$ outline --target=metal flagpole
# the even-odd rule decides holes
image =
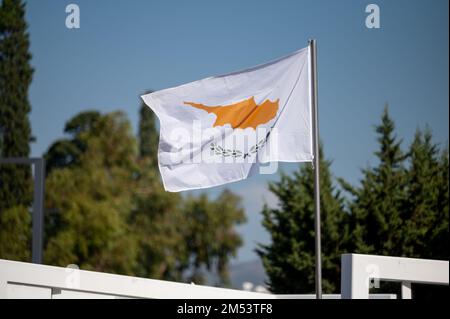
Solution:
[[[315,277],[316,299],[322,299],[322,288],[321,245],[320,198],[319,152],[319,138],[318,115],[317,79],[317,53],[316,40],[312,38],[309,42],[311,73],[311,91],[312,113],[313,137],[314,159],[313,163],[314,169],[314,186],[315,220]]]

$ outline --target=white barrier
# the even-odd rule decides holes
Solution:
[[[369,289],[375,285],[380,281],[396,281],[402,283],[402,299],[411,299],[411,283],[449,285],[449,262],[445,261],[397,257],[355,254],[344,254],[341,258],[341,294],[343,299],[365,299],[369,298]]]
[[[311,294],[303,295],[278,295],[196,285],[118,275],[67,268],[42,265],[4,260],[0,260],[0,299],[9,298],[25,298],[58,299],[70,298],[79,299],[113,299],[138,298],[197,299],[314,299],[315,295]],[[385,294],[369,295],[369,297],[375,299],[394,299],[395,295]],[[323,295],[324,299],[340,299],[340,294],[333,295]]]
[[[158,298],[179,299],[214,298],[221,299],[234,298],[239,299],[243,298],[274,299],[275,295],[220,288],[194,285],[167,281],[148,279],[67,268],[4,260],[0,260],[0,298],[43,298],[47,299],[68,298],[104,298],[108,299],[127,298]]]

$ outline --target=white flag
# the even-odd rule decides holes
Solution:
[[[245,70],[224,75],[212,77],[141,96],[145,103],[155,112],[160,122],[160,137],[158,153],[159,167],[166,191],[179,191],[211,187],[244,179],[262,169],[270,162],[306,162],[313,161],[310,56],[309,48],[304,48],[283,58]]]

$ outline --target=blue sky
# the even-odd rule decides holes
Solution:
[[[40,156],[54,140],[61,137],[65,122],[78,112],[88,109],[97,109],[105,112],[120,110],[126,112],[136,130],[140,103],[139,95],[148,89],[158,90],[218,74],[224,74],[268,61],[306,46],[310,37],[318,40],[318,60],[320,132],[327,157],[333,160],[332,169],[335,175],[354,183],[359,182],[361,168],[376,163],[373,153],[377,147],[373,128],[378,122],[385,103],[389,102],[391,114],[396,122],[398,136],[404,138],[404,146],[408,146],[417,127],[430,126],[436,141],[444,146],[448,144],[449,112],[449,79],[448,0],[394,1],[326,1],[240,0],[212,1],[200,0],[182,1],[42,0],[28,0],[27,5],[27,20],[30,27],[32,62],[35,72],[30,92],[32,130],[38,141],[32,145],[32,156]],[[267,242],[269,237],[262,227],[260,211],[263,201],[275,206],[276,198],[267,191],[267,181],[279,178],[277,174],[256,177],[226,186],[243,197],[249,223],[239,228],[245,242],[234,262],[255,259],[255,242]],[[381,29],[367,29],[365,7],[370,3],[377,3],[381,12]],[[81,29],[67,29],[65,7],[71,3],[79,4],[81,16]],[[296,164],[282,164],[282,169],[287,172],[297,168]],[[213,197],[225,187],[218,187],[208,191]]]

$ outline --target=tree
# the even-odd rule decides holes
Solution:
[[[402,255],[405,238],[403,237],[404,217],[402,204],[407,196],[405,189],[407,177],[404,161],[408,156],[401,151],[401,143],[394,134],[395,126],[390,116],[386,105],[382,117],[382,122],[376,128],[380,150],[375,153],[379,161],[378,166],[363,170],[363,179],[359,188],[355,188],[342,181],[340,182],[353,197],[350,205],[350,220],[351,238],[349,250],[356,253],[368,253],[398,256]]]
[[[137,275],[159,279],[194,282],[200,285],[206,281],[206,272],[218,277],[217,285],[229,285],[228,264],[230,257],[235,255],[238,247],[242,244],[241,238],[235,231],[234,226],[245,221],[244,213],[240,205],[240,198],[229,191],[223,191],[216,200],[212,201],[204,194],[197,197],[190,196],[184,199],[176,194],[165,192],[152,170],[146,170],[148,174],[154,178],[145,177],[140,181],[145,181],[145,186],[140,189],[144,192],[136,196],[136,207],[131,216],[133,234],[138,238],[139,250]]]
[[[135,180],[133,173],[136,169],[134,160],[137,155],[137,146],[129,124],[123,114],[117,112],[97,117],[94,122],[89,114],[81,114],[69,121],[65,131],[72,132],[72,138],[63,142],[71,143],[83,149],[77,160],[77,165],[70,165],[53,169],[47,179],[46,213],[47,217],[47,242],[44,257],[46,263],[63,266],[70,264],[78,264],[81,268],[133,275],[137,251],[136,240],[127,223],[129,213],[133,206],[132,197]]]
[[[395,126],[385,107],[380,124],[375,128],[378,136],[379,150],[375,153],[379,163],[363,170],[363,178],[357,188],[338,178],[341,187],[348,192],[345,202],[333,186],[328,161],[321,164],[321,186],[323,269],[324,280],[323,287],[325,292],[337,291],[340,275],[340,254],[344,252],[440,259],[448,260],[449,216],[449,180],[448,149],[440,151],[438,145],[433,143],[431,131],[427,129],[423,132],[419,129],[407,153],[401,149],[401,141],[395,137]],[[278,208],[270,209],[266,206],[263,211],[264,219],[263,224],[272,236],[272,242],[268,245],[260,245],[258,252],[261,257],[269,278],[270,289],[279,293],[312,292],[314,288],[314,260],[313,175],[310,167],[303,167],[291,177],[283,174],[279,182],[270,184],[270,190],[278,196],[280,203]],[[447,291],[414,285],[414,296],[421,298],[435,298],[445,295]],[[399,287],[384,283],[378,292],[395,290],[399,294]]]
[[[431,228],[429,247],[433,247],[429,258],[449,260],[449,166],[448,147],[443,150],[439,160],[438,177],[437,175],[438,183],[438,193],[436,207],[436,211],[437,215]]]
[[[314,206],[314,173],[311,166],[302,165],[299,170],[291,177],[282,173],[280,181],[270,184],[269,188],[279,199],[279,207],[271,209],[265,205],[263,212],[263,224],[271,236],[271,243],[267,245],[259,245],[257,252],[261,257],[269,279],[269,287],[271,291],[278,293],[310,293],[314,291],[315,275],[314,267],[315,261]],[[340,271],[340,256],[344,251],[345,244],[347,237],[347,216],[344,210],[344,201],[340,194],[333,185],[333,180],[330,170],[331,163],[324,159],[322,149],[320,149],[320,193],[321,212],[323,288],[324,292],[330,293],[339,291]]]
[[[180,195],[176,193],[165,192],[160,181],[158,171],[154,169],[153,164],[147,157],[140,157],[139,164],[137,182],[137,190],[133,196],[134,207],[131,212],[130,221],[132,232],[137,237],[139,253],[137,257],[136,272],[137,276],[159,279],[181,281],[183,278],[182,274],[183,270],[180,260],[185,253],[185,244],[181,229],[184,220],[181,209],[182,205],[182,199]]]
[[[150,161],[152,166],[157,167],[157,152],[159,140],[158,132],[156,131],[155,122],[155,117],[153,111],[146,105],[143,102],[140,109],[139,131],[138,135],[139,141],[139,145],[140,155],[143,157],[147,157]],[[147,94],[153,91],[148,91]]]
[[[49,174],[54,168],[60,168],[69,167],[80,164],[81,155],[86,151],[87,145],[84,136],[93,130],[101,117],[100,113],[97,111],[91,110],[93,111],[84,111],[77,115],[65,124],[64,133],[68,134],[72,139],[64,139],[58,140],[51,145],[45,155],[46,165],[46,173]]]
[[[349,244],[349,250],[357,253],[424,258],[448,259],[448,153],[446,149],[439,157],[439,147],[432,142],[432,135],[429,129],[424,132],[418,129],[407,154],[403,152],[400,146],[401,142],[396,139],[394,132],[394,124],[385,108],[380,125],[375,128],[378,134],[379,150],[376,154],[379,160],[378,166],[363,170],[364,176],[359,187],[355,188],[343,182],[344,188],[348,190],[352,196],[349,207],[350,211],[350,231],[352,235]],[[419,298],[434,298],[442,296],[442,292],[429,287],[414,287],[414,295]],[[388,291],[399,293],[399,287],[385,282],[377,292]]]
[[[19,0],[3,0],[0,6],[0,157],[27,157],[29,153],[29,143],[32,138],[28,115],[31,109],[28,99],[28,89],[31,83],[33,70],[30,65],[29,40],[25,18],[25,5]],[[23,217],[24,210],[31,204],[31,170],[29,166],[23,165],[9,164],[0,166],[0,236],[13,239],[16,235],[23,239],[27,238],[28,226],[26,218],[19,220],[10,214],[16,213]],[[28,256],[26,253],[17,251],[17,255],[11,252],[4,254],[9,249],[3,245],[9,245],[10,240],[0,242],[0,258],[27,260]],[[22,244],[29,249],[28,244],[21,240]],[[12,227],[11,221],[17,227]],[[14,233],[22,230],[21,234]]]
[[[402,217],[405,222],[402,234],[404,238],[402,252],[406,257],[411,257],[449,260],[449,242],[448,185],[448,151],[444,150],[440,156],[438,145],[433,143],[431,131],[427,128],[424,132],[418,129],[413,142],[410,147],[409,156],[409,165],[407,173],[408,178],[406,188],[407,196],[403,206]],[[448,298],[448,291],[440,288],[427,285],[413,285],[413,298],[434,300]]]
[[[181,281],[183,277],[183,268],[180,259],[185,253],[185,246],[183,241],[180,222],[183,218],[181,214],[182,198],[176,193],[165,192],[162,186],[157,168],[158,133],[155,127],[155,118],[151,109],[142,102],[140,109],[139,128],[138,134],[139,152],[138,166],[139,170],[137,181],[141,191],[134,194],[135,208],[132,212],[130,220],[133,231],[137,238],[140,252],[138,258],[136,272],[138,276],[160,279]]]
[[[31,109],[28,99],[28,89],[31,83],[33,70],[30,65],[29,40],[25,18],[25,5],[18,0],[3,0],[0,9],[0,157],[25,157],[29,155],[29,143],[31,139],[31,130],[28,115]],[[27,206],[30,202],[30,167],[18,165],[8,166],[0,166],[0,212],[17,205],[23,204]]]
[[[245,217],[244,212],[240,205],[240,198],[228,190],[224,190],[215,201],[210,201],[204,193],[198,197],[187,197],[183,213],[185,220],[183,231],[186,247],[184,261],[184,268],[189,271],[188,281],[191,281],[201,285],[205,280],[204,272],[205,270],[210,272],[218,277],[217,285],[226,286],[230,285],[228,264],[230,257],[235,255],[238,248],[242,245],[242,241],[239,235],[235,232],[234,225],[245,222]]]
[[[218,273],[221,285],[228,282],[228,262],[242,242],[240,238],[233,227],[245,219],[237,196],[225,191],[213,202],[206,195],[185,199],[178,194],[165,192],[161,184],[158,173],[149,157],[140,153],[136,137],[131,134],[130,126],[123,114],[117,112],[104,115],[94,111],[87,111],[77,115],[67,123],[65,130],[69,137],[53,143],[46,155],[49,161],[49,173],[47,178],[46,219],[46,238],[45,263],[63,266],[76,263],[80,268],[169,280],[203,282],[205,275],[200,269]]]
[[[0,239],[0,255],[2,259],[28,261],[31,259],[31,217],[26,206],[15,206],[4,211],[0,216],[0,226],[1,224]]]
[[[403,234],[404,241],[403,242],[402,253],[406,256],[411,257],[432,258],[433,252],[429,245],[433,233],[438,225],[447,221],[448,226],[448,216],[442,215],[440,211],[445,212],[445,208],[440,205],[445,199],[439,200],[440,190],[442,186],[440,177],[442,176],[441,167],[440,163],[438,146],[432,143],[432,136],[431,132],[428,128],[423,134],[421,130],[417,130],[414,140],[410,148],[409,157],[410,165],[407,171],[406,196],[402,210],[402,218],[405,222]]]

